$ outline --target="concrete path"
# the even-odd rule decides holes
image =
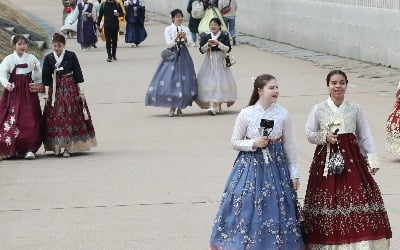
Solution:
[[[280,103],[290,110],[296,131],[302,175],[300,197],[304,197],[308,170],[314,147],[307,142],[303,134],[305,120],[313,105],[328,96],[324,81],[328,70],[314,65],[314,63],[270,53],[245,45],[235,46],[233,52],[238,62],[232,69],[237,82],[239,97],[237,103],[224,114],[212,118],[196,106],[184,110],[185,117],[167,118],[167,109],[144,107],[144,98],[146,90],[160,59],[160,52],[163,48],[162,32],[165,25],[150,20],[146,25],[149,36],[140,48],[132,48],[120,37],[117,62],[106,63],[105,43],[99,41],[98,48],[88,52],[81,52],[75,40],[67,40],[67,48],[76,52],[80,60],[88,90],[87,98],[93,117],[99,146],[91,152],[74,156],[68,159],[59,158],[40,150],[37,161],[10,160],[0,161],[0,249],[123,249],[158,250],[171,249],[194,250],[207,249],[211,226],[214,218],[225,182],[237,153],[231,149],[229,142],[235,117],[242,107],[246,106],[252,89],[251,77],[264,73],[271,73],[278,78],[280,86]],[[382,191],[393,229],[392,249],[400,249],[399,230],[398,222],[400,218],[400,194],[398,186],[400,158],[385,152],[384,128],[386,119],[394,103],[395,86],[391,83],[374,79],[362,79],[352,72],[347,97],[361,104],[368,118],[380,156],[382,169],[375,177]],[[14,5],[43,19],[58,29],[61,25],[61,5],[59,1],[32,0],[28,4],[23,0],[12,0]],[[197,48],[190,48],[197,71],[203,59]]]

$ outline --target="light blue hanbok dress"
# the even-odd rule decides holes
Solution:
[[[257,250],[304,250],[304,245],[297,217],[296,194],[293,188],[291,179],[299,177],[295,141],[288,113],[286,109],[279,105],[273,103],[266,111],[258,102],[255,105],[244,108],[237,117],[232,137],[233,148],[240,151],[236,159],[224,190],[221,203],[214,222],[210,242],[212,248],[228,250],[242,250],[246,249]],[[252,146],[256,138],[262,134],[260,127],[261,119],[274,120],[274,125],[269,137],[273,139],[265,149],[253,149]]]

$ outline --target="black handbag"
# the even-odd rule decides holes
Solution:
[[[225,68],[226,68],[230,67],[236,63],[235,58],[232,56],[234,55],[228,54],[224,57],[224,59],[223,63]]]
[[[164,49],[161,53],[161,56],[162,60],[167,61],[171,61],[175,60],[176,56],[176,51],[175,49],[167,48],[168,49]]]
[[[344,159],[339,146],[339,145],[338,141],[337,144],[338,148],[336,152],[332,153],[330,158],[328,162],[328,173],[333,174],[340,174],[343,172],[344,168]]]

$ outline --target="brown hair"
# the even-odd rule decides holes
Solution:
[[[55,33],[53,36],[52,41],[52,43],[62,43],[64,45],[66,44],[66,40],[64,36],[63,35],[59,33]]]
[[[348,83],[347,75],[342,71],[340,70],[331,70],[333,71],[329,72],[326,78],[326,82],[328,87],[329,85],[330,80],[333,75],[337,75],[337,74],[341,75],[345,78],[346,86]]]
[[[19,41],[21,40],[25,42],[25,43],[29,43],[28,42],[27,38],[20,34],[17,34],[13,36],[12,37],[11,41],[13,46],[15,46],[18,42]]]
[[[259,97],[260,97],[258,92],[260,88],[261,89],[264,88],[264,87],[268,82],[272,80],[276,80],[277,79],[273,76],[269,74],[262,74],[257,77],[254,82],[254,86],[253,90],[248,106],[254,105],[259,99]]]

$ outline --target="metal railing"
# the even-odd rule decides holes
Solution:
[[[310,0],[308,1],[320,2],[337,4],[350,5],[358,6],[362,7],[377,8],[387,9],[400,10],[400,0]]]

